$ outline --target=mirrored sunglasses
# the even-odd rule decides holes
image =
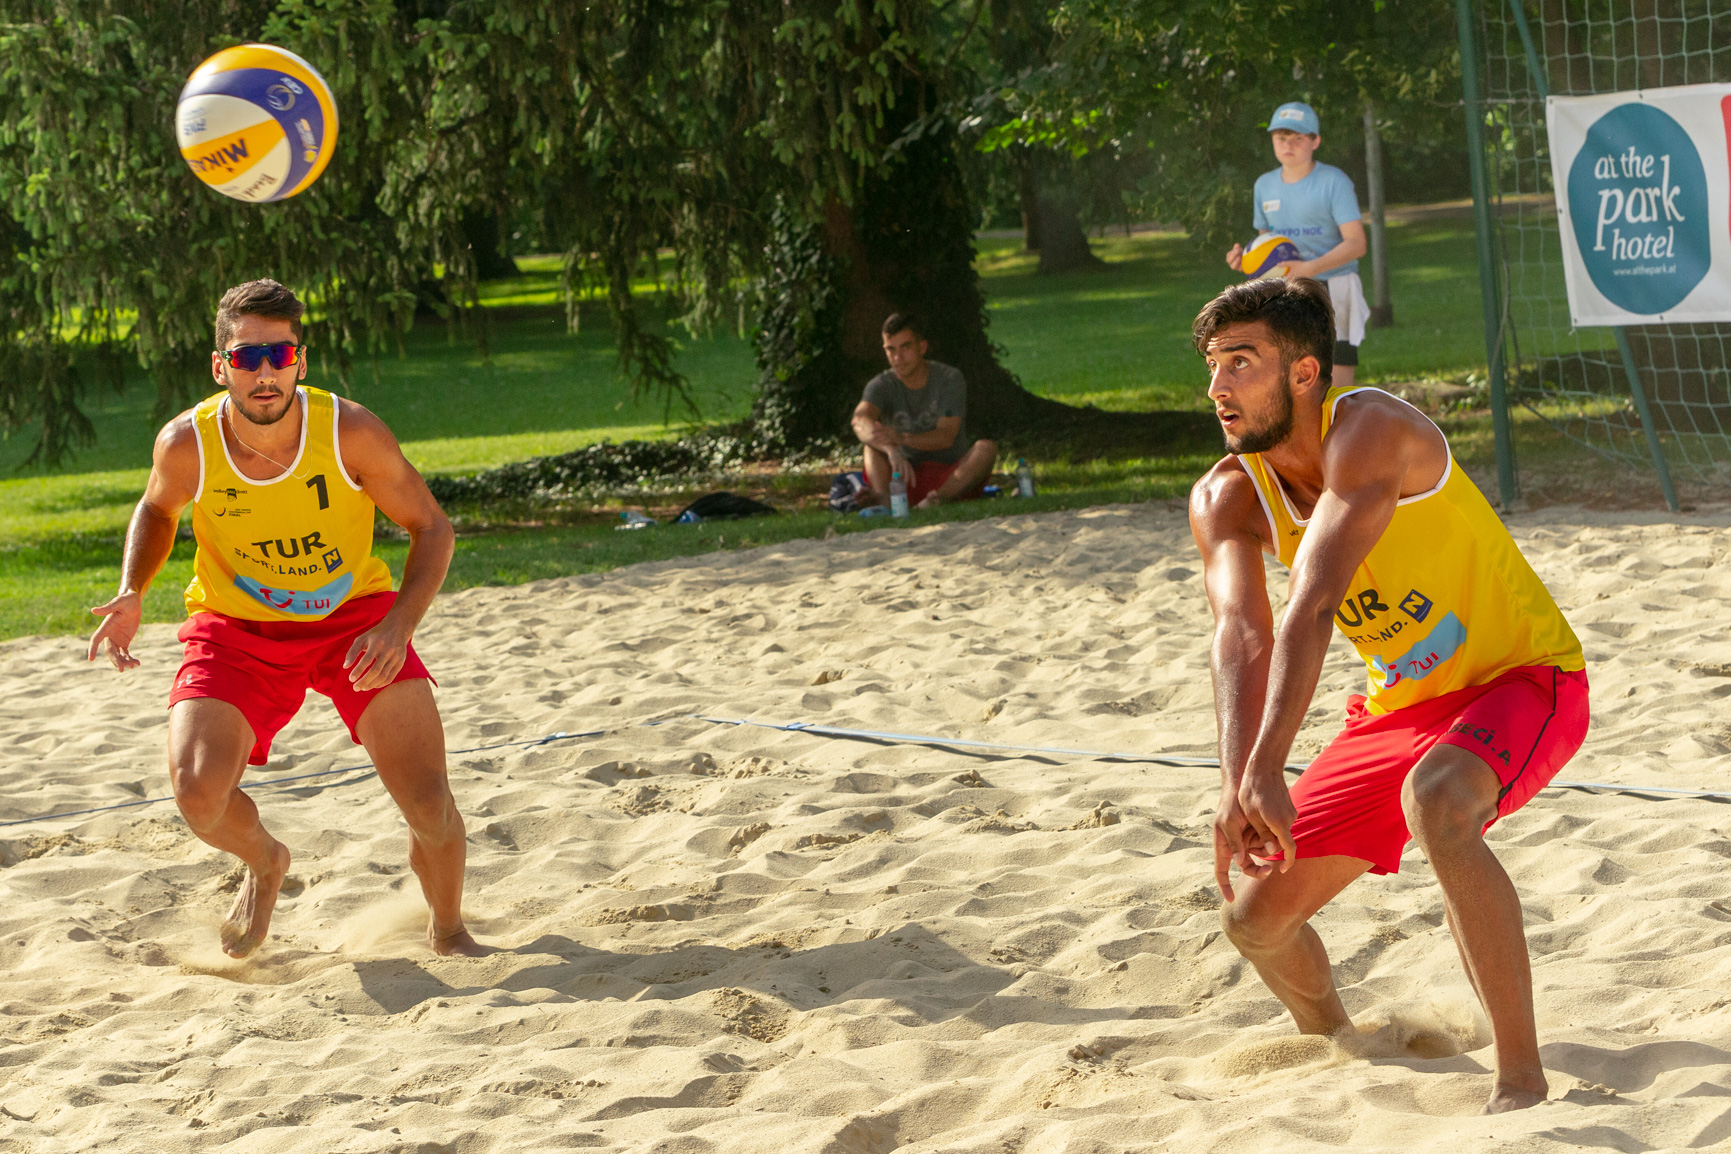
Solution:
[[[289,368],[299,362],[303,346],[292,343],[244,345],[222,351],[221,355],[229,367],[248,372],[256,372],[266,359],[278,370]]]

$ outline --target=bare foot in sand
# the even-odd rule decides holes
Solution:
[[[435,954],[442,956],[481,957],[489,955],[493,951],[477,942],[466,929],[461,927],[450,933],[440,933],[435,925],[430,921],[428,928],[429,945]]]
[[[1495,1086],[1492,1095],[1480,1113],[1486,1115],[1504,1113],[1529,1108],[1547,1099],[1549,1085],[1541,1080],[1535,1089],[1531,1086],[1518,1086],[1500,1083]]]
[[[234,958],[244,958],[254,951],[267,937],[277,898],[291,861],[290,853],[282,843],[274,842],[270,854],[270,868],[262,875],[250,867],[231,908],[220,929],[220,936],[223,952]]]

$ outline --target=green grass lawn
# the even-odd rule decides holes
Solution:
[[[1045,277],[1034,275],[1037,257],[1021,252],[1019,239],[982,240],[978,263],[988,295],[991,337],[1006,350],[1006,362],[1032,391],[1070,403],[1120,410],[1207,408],[1204,370],[1190,342],[1190,323],[1202,304],[1237,277],[1218,256],[1198,256],[1182,234],[1171,233],[1105,238],[1093,246],[1107,264],[1103,269]],[[1358,379],[1365,383],[1460,375],[1486,367],[1474,240],[1470,220],[1392,224],[1389,228],[1395,327],[1367,332]]]
[[[559,319],[536,319],[534,309],[557,303],[557,262],[530,257],[519,277],[484,285],[484,304],[511,307],[515,316],[492,323],[489,358],[439,324],[418,326],[397,354],[359,362],[348,393],[389,421],[412,461],[425,471],[465,471],[611,439],[678,435],[687,426],[678,408],[669,424],[661,398],[634,398],[616,376],[611,338],[599,315],[573,335]],[[995,340],[1027,388],[1067,402],[1123,410],[1205,407],[1203,370],[1187,339],[1195,309],[1234,276],[1217,257],[1200,258],[1178,234],[1141,234],[1096,242],[1106,268],[1043,278],[1015,240],[983,239],[979,261]],[[107,598],[119,576],[120,533],[144,483],[152,438],[150,385],[141,379],[89,405],[99,442],[56,470],[17,468],[30,450],[28,433],[0,447],[0,535],[0,637],[88,630],[86,608]],[[562,510],[541,529],[499,525],[497,518],[468,517],[449,585],[454,588],[581,572],[716,547],[737,548],[821,532],[831,522],[844,532],[879,527],[880,523],[807,512],[740,525],[616,532],[595,522],[617,512],[618,505]],[[1457,375],[1484,367],[1471,221],[1448,220],[1390,226],[1397,327],[1368,335],[1359,379],[1369,381]],[[923,514],[913,523],[1175,495],[1205,466],[1206,457],[1101,461],[1080,464],[1038,458],[1043,496],[1029,504],[1002,500]],[[736,419],[749,409],[756,373],[749,342],[725,332],[705,340],[682,336],[679,358],[706,420]],[[179,591],[190,573],[191,545],[183,542],[149,596],[148,620],[169,621],[180,617]],[[783,505],[809,508],[824,480],[811,473],[759,489]],[[403,546],[383,540],[380,554],[399,565]],[[310,383],[335,386],[316,360]],[[687,495],[668,494],[655,512],[675,508]]]

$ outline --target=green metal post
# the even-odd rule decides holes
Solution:
[[[1649,450],[1667,506],[1673,513],[1680,510],[1679,502],[1639,375],[1638,368],[1624,327],[1616,326],[1613,331],[1623,363],[1633,402],[1642,425]]]
[[[1483,134],[1484,113],[1479,78],[1478,57],[1473,27],[1473,0],[1456,0],[1458,37],[1460,47],[1471,182],[1473,190],[1475,227],[1480,277],[1500,502],[1504,509],[1512,508],[1518,494],[1503,361],[1500,291],[1493,258],[1492,219]]]
[[[1546,99],[1549,95],[1547,78],[1541,65],[1524,11],[1522,0],[1509,0],[1509,7],[1514,18],[1522,43],[1528,69],[1540,99]]]

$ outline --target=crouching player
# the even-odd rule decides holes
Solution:
[[[1483,840],[1484,829],[1530,800],[1578,750],[1588,726],[1588,691],[1581,646],[1552,599],[1472,481],[1459,469],[1440,430],[1412,406],[1378,389],[1330,387],[1334,326],[1328,290],[1312,279],[1267,279],[1230,287],[1207,305],[1194,322],[1194,339],[1211,372],[1209,391],[1230,452],[1192,490],[1190,514],[1216,624],[1212,658],[1223,782],[1215,827],[1215,858],[1226,932],[1307,1034],[1342,1034],[1352,1030],[1311,916],[1363,872],[1396,873],[1408,838],[1415,839],[1434,868],[1460,957],[1493,1027],[1496,1073],[1486,1113],[1527,1107],[1545,1098],[1520,902],[1509,878]],[[1343,730],[1288,791],[1282,768],[1311,701],[1335,623],[1368,665],[1368,695],[1352,697]],[[1264,552],[1290,567],[1289,606],[1276,629],[1264,581]],[[1228,877],[1232,862],[1244,875],[1235,893]]]

